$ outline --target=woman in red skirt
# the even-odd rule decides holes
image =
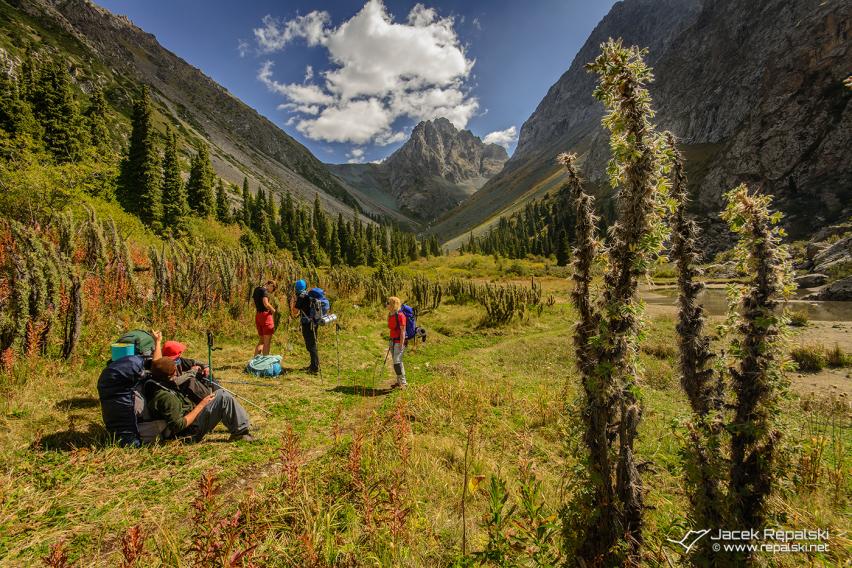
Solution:
[[[275,281],[269,280],[262,286],[256,287],[253,293],[253,299],[256,309],[256,313],[255,322],[259,340],[254,353],[256,355],[262,354],[267,356],[270,352],[271,339],[275,329],[274,316],[276,309],[271,305],[268,294],[276,292],[277,286]]]

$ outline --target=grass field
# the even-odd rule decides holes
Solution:
[[[212,558],[209,565],[239,565],[248,555],[257,566],[424,566],[477,565],[475,558],[462,559],[463,539],[468,553],[483,550],[489,538],[485,517],[493,514],[494,479],[505,480],[509,495],[502,530],[508,538],[541,528],[548,535],[544,542],[516,552],[510,565],[536,566],[559,560],[560,531],[545,531],[582,483],[577,400],[580,392],[570,343],[573,312],[568,301],[569,281],[550,276],[541,281],[556,303],[504,328],[482,328],[480,307],[447,303],[419,320],[428,330],[428,341],[405,356],[410,389],[390,390],[392,371],[380,365],[386,348],[384,315],[379,309],[338,298],[334,305],[342,326],[338,337],[330,328],[320,333],[323,376],[308,376],[296,370],[308,363],[296,326],[281,325],[272,344],[290,370],[280,378],[260,380],[241,373],[255,340],[250,311],[238,322],[211,321],[173,322],[164,335],[188,343],[190,356],[206,359],[205,328],[214,327],[221,350],[214,352],[214,370],[224,385],[268,410],[268,414],[246,406],[259,430],[257,443],[227,443],[227,433],[220,429],[196,446],[173,443],[133,450],[107,445],[94,384],[108,352],[108,338],[137,323],[130,314],[104,315],[88,323],[81,356],[69,365],[39,358],[18,362],[13,372],[0,378],[0,566],[36,566],[61,541],[73,566],[119,566],[124,555],[122,539],[129,528],[139,524],[144,544],[138,566],[197,566]],[[828,528],[831,534],[829,554],[765,556],[762,561],[775,565],[845,565],[850,561],[849,514],[852,462],[849,402],[845,395],[822,392],[800,397],[795,381],[776,423],[783,434],[781,476],[771,502],[773,524],[789,528]],[[644,413],[638,448],[641,460],[647,461],[646,565],[679,565],[679,548],[665,539],[679,539],[690,526],[679,455],[689,411],[676,376],[676,347],[673,314],[659,310],[650,315],[641,354]],[[453,257],[413,263],[405,269],[443,279],[453,275],[488,280],[498,273],[495,259]],[[537,484],[536,514],[521,506],[509,515],[509,505],[521,503],[522,488]],[[199,500],[199,479],[213,471],[218,490]],[[523,261],[527,274],[542,271],[544,266]]]

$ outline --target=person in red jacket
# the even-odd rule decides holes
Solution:
[[[407,384],[403,362],[403,355],[406,344],[405,334],[406,324],[406,317],[401,311],[402,302],[399,297],[392,296],[388,298],[386,306],[389,312],[388,319],[388,327],[390,331],[390,342],[389,349],[392,350],[394,370],[396,375],[396,380],[395,387],[405,388]]]

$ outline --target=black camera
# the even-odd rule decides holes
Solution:
[[[427,334],[426,330],[424,328],[420,327],[416,327],[415,330],[415,339],[419,338],[422,342],[426,343]]]

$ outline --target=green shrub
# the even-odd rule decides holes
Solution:
[[[795,327],[805,327],[808,325],[809,321],[808,315],[806,311],[802,310],[793,310],[788,313],[789,321],[789,325]]]
[[[827,360],[824,347],[816,345],[809,345],[805,346],[798,346],[792,349],[790,354],[792,359],[797,365],[799,370],[803,372],[817,372],[823,369],[827,365]]]
[[[524,265],[517,261],[515,261],[505,269],[505,273],[509,275],[524,276],[528,276],[528,269]]]
[[[837,368],[841,367],[852,366],[852,354],[846,354],[836,343],[833,348],[825,350],[826,365],[831,368]]]

